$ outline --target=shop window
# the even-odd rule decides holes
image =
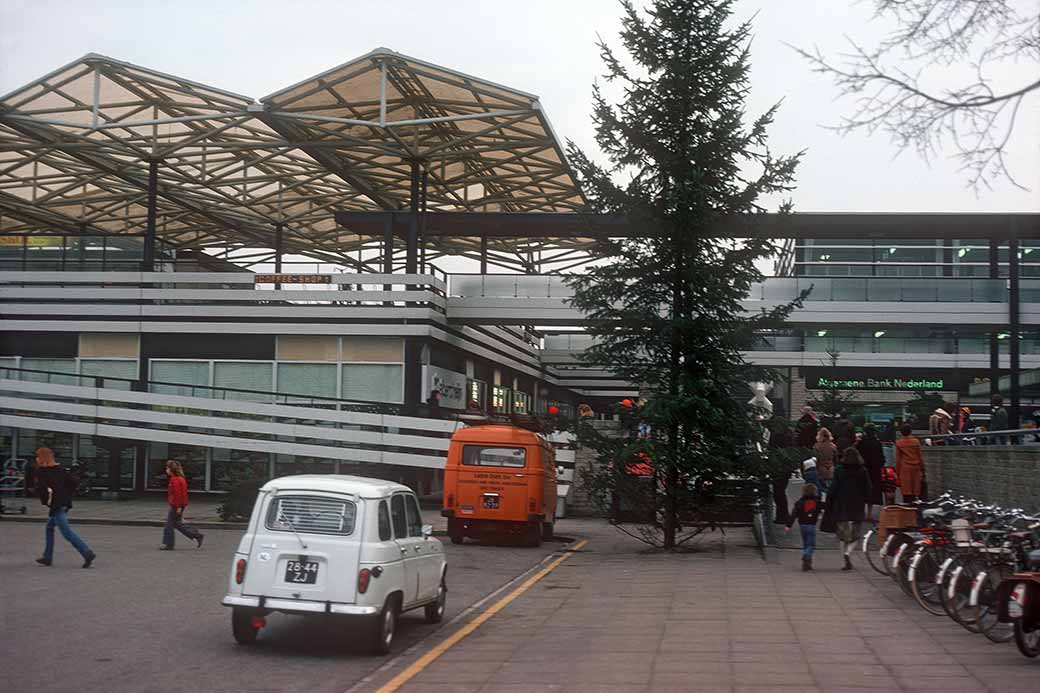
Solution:
[[[167,489],[168,481],[165,475],[165,461],[172,459],[178,461],[182,465],[189,490],[206,490],[206,449],[201,447],[151,442],[148,446],[148,458],[146,486],[150,489]]]
[[[507,413],[511,410],[512,400],[512,390],[499,386],[492,387],[492,411],[496,413]]]
[[[92,477],[92,486],[96,489],[107,489],[109,473],[109,454],[107,450],[95,447],[90,436],[80,435],[78,439],[78,452],[77,459],[85,464]],[[124,490],[134,490],[136,447],[129,447],[122,450],[120,454],[120,488]]]
[[[336,398],[336,365],[327,363],[278,363],[277,368],[277,391],[281,396],[286,394]]]
[[[138,365],[136,360],[96,359],[81,359],[80,366],[81,375],[96,376],[106,378],[114,378],[134,380],[138,379]],[[104,387],[108,388],[126,390],[131,389],[131,383],[127,380],[105,380]],[[91,385],[90,380],[84,379],[83,385]]]
[[[229,491],[244,482],[264,481],[268,479],[270,474],[270,454],[266,452],[220,449],[215,448],[211,450],[210,488],[214,491]]]
[[[273,378],[272,361],[214,361],[213,382],[215,388],[230,388],[223,395],[228,399],[269,402],[273,400]],[[255,392],[238,392],[234,390],[246,390]]]
[[[77,385],[80,381],[75,375],[77,366],[75,359],[22,358],[20,368],[31,370],[47,371],[50,373],[22,373],[22,381],[39,382],[68,385]],[[58,375],[54,372],[71,374],[68,376]]]
[[[471,379],[467,381],[468,395],[466,405],[468,409],[471,402],[476,402],[480,410],[485,411],[487,402],[487,383],[479,380]]]
[[[162,383],[180,384],[178,385],[154,384],[149,387],[153,393],[183,396],[209,396],[210,374],[210,363],[205,361],[150,360],[150,380]],[[205,388],[200,391],[199,387]]]
[[[275,466],[274,477],[305,474],[332,474],[336,472],[336,464],[335,460],[305,456],[277,454],[275,458]]]
[[[531,410],[531,404],[532,396],[526,393],[518,391],[513,393],[513,405],[512,409],[514,413],[521,414],[528,414]]]
[[[394,403],[403,403],[404,376],[403,364],[342,363],[342,398],[348,400],[371,401]]]
[[[41,447],[48,447],[54,452],[56,460],[62,466],[70,466],[75,460],[74,434],[69,433],[20,429],[18,439],[19,457],[29,460],[34,460],[36,450]]]

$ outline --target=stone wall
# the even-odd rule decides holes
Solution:
[[[1040,447],[1004,446],[940,446],[923,448],[929,494],[934,497],[946,491],[1007,507],[1020,507],[1030,512],[1040,509]]]
[[[582,516],[603,516],[602,510],[590,501],[589,495],[583,484],[583,475],[589,470],[601,466],[596,450],[582,446],[576,450],[575,459],[575,472],[574,485],[571,491],[567,506],[567,515]],[[620,424],[615,421],[595,420],[590,423],[602,434],[611,435],[620,435]]]

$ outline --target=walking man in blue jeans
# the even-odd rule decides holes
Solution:
[[[45,446],[37,449],[35,478],[37,493],[41,503],[50,509],[48,521],[45,532],[45,547],[43,556],[35,561],[40,565],[51,566],[53,559],[55,526],[65,539],[71,543],[84,559],[83,568],[90,568],[97,555],[89,547],[70,527],[66,513],[72,506],[71,499],[78,482],[65,470],[57,465],[53,451]]]
[[[812,560],[816,545],[817,523],[819,517],[820,505],[817,495],[817,487],[811,483],[807,483],[803,486],[802,497],[795,503],[790,520],[785,528],[785,533],[789,532],[795,521],[799,523],[803,542],[802,561],[802,571],[812,571]]]

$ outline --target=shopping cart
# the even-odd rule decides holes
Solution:
[[[17,512],[24,515],[27,511],[25,485],[25,461],[11,459],[4,464],[0,478],[0,515]]]

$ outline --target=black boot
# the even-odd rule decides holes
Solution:
[[[843,571],[849,571],[853,569],[853,565],[848,554],[843,555],[844,559],[844,566],[840,569]]]
[[[96,555],[93,551],[89,551],[84,557],[84,562],[82,566],[85,569],[90,568],[96,557]]]
[[[802,557],[802,571],[807,572],[812,570],[812,561],[811,557]]]

